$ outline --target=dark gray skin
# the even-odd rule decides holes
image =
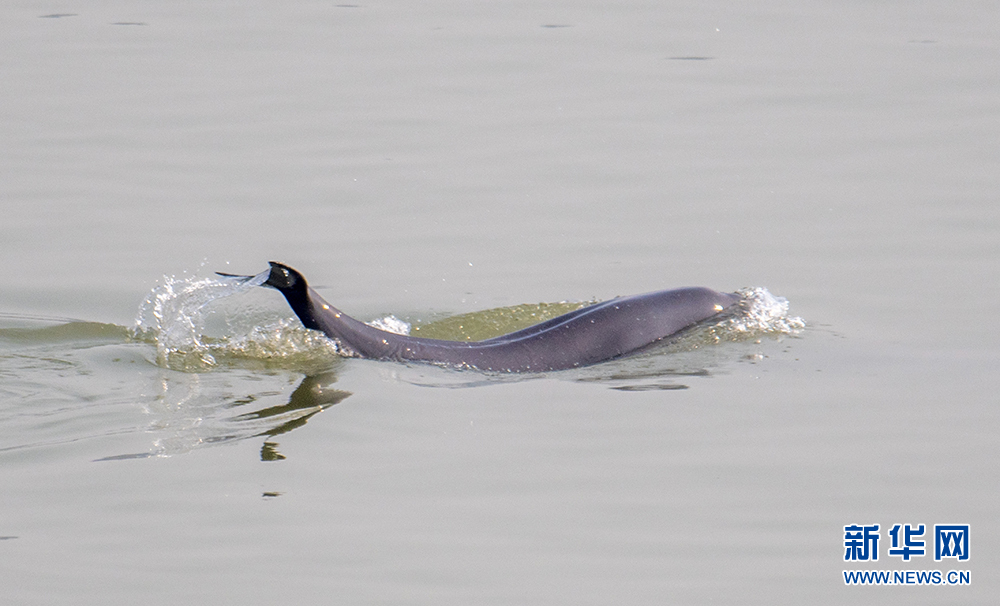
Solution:
[[[501,336],[477,342],[461,342],[406,336],[380,330],[350,317],[332,306],[310,287],[299,271],[272,261],[270,273],[264,284],[280,291],[306,328],[319,330],[361,357],[382,360],[427,362],[490,371],[515,372],[540,372],[581,367],[627,355],[713,316],[737,303],[741,299],[737,294],[720,293],[707,288],[685,288],[617,298],[585,307],[527,328]]]

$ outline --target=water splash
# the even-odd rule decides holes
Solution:
[[[307,330],[290,319],[268,320],[262,314],[246,307],[228,310],[217,303],[222,299],[251,291],[265,282],[270,270],[249,278],[240,277],[198,278],[165,276],[161,284],[154,288],[140,306],[132,331],[133,338],[154,344],[157,350],[156,363],[161,367],[190,372],[203,372],[222,364],[231,364],[269,368],[279,366],[322,368],[338,353],[336,344],[319,333]]]
[[[671,339],[667,343],[669,352],[687,351],[722,342],[758,342],[765,338],[778,339],[784,336],[796,335],[806,327],[806,322],[801,318],[789,314],[789,302],[784,298],[773,295],[765,287],[748,287],[735,291],[742,297],[739,302],[719,315],[705,322],[699,324]]]
[[[751,287],[738,290],[742,298],[734,313],[725,315],[715,326],[720,337],[727,335],[733,340],[755,339],[764,336],[795,335],[805,328],[806,324],[802,318],[789,315],[789,303],[787,299],[773,295],[764,287]]]
[[[137,335],[151,335],[166,348],[178,347],[191,343],[199,344],[200,331],[205,319],[203,308],[214,300],[249,290],[254,286],[259,286],[267,279],[268,271],[249,279],[228,277],[199,279],[190,277],[181,279],[171,276],[165,276],[161,285],[153,289],[141,305],[135,322],[134,331]]]

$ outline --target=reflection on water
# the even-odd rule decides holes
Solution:
[[[605,370],[586,376],[580,376],[575,380],[586,383],[600,383],[606,385],[611,389],[622,391],[633,391],[682,390],[690,388],[687,384],[677,382],[677,377],[708,377],[712,374],[710,361],[703,360],[687,359],[687,363],[702,363],[705,367],[699,368],[685,368],[674,363],[669,366],[656,367],[655,361],[660,358],[653,358],[653,354],[649,354],[653,368],[636,366]]]
[[[310,418],[347,398],[352,393],[330,387],[337,379],[336,372],[305,376],[284,403],[267,403],[284,399],[281,391],[264,390],[239,396],[225,395],[233,387],[225,380],[216,380],[208,375],[171,373],[162,377],[160,383],[161,392],[146,406],[147,413],[154,416],[147,429],[157,436],[150,451],[143,453],[127,454],[105,457],[99,460],[114,460],[183,454],[199,448],[259,437],[270,438],[287,433],[306,424]],[[277,442],[265,440],[261,452],[261,461],[276,461],[286,458],[277,451]],[[232,416],[232,409],[251,406],[256,404],[269,404],[252,411]]]
[[[646,391],[669,390],[677,390],[688,389],[688,386],[679,384],[665,383],[648,383],[650,384],[612,386],[611,389],[622,391]]]
[[[304,425],[311,417],[325,409],[340,402],[349,396],[350,392],[329,388],[329,384],[337,380],[335,373],[330,372],[320,375],[306,376],[291,395],[287,404],[273,406],[235,417],[235,421],[274,419],[283,422],[257,435],[271,437],[286,433]],[[266,440],[261,448],[261,461],[273,461],[285,459],[277,450],[277,443]]]
[[[315,356],[301,365],[306,372],[293,367],[301,361],[293,357],[248,356],[243,345],[230,346],[238,353],[226,352],[212,367],[198,367],[198,372],[183,372],[158,366],[147,341],[134,339],[127,328],[110,324],[7,314],[0,318],[0,402],[0,422],[9,436],[0,446],[0,453],[22,452],[58,445],[80,443],[115,435],[151,435],[152,442],[148,450],[100,457],[102,461],[176,455],[204,447],[257,437],[272,438],[300,427],[319,412],[345,399],[351,393],[330,387],[336,380],[340,357]],[[282,460],[275,441],[266,441],[260,454],[263,460]],[[142,417],[127,414],[138,407]],[[205,341],[205,336],[195,333],[195,340]],[[311,349],[315,353],[328,352],[320,347]],[[310,333],[299,328],[294,334]],[[296,348],[295,340],[285,347]]]

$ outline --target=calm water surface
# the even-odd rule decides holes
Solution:
[[[671,3],[217,3],[5,3],[0,51],[0,544],[0,596],[9,604],[177,602],[405,604],[992,603],[1000,564],[997,283],[1000,276],[1000,10],[990,3]],[[262,289],[233,296],[183,338],[223,344],[222,355],[165,361],[160,338],[132,335],[143,301],[166,284],[191,284],[216,272],[257,273],[273,258],[296,266],[333,304],[366,321],[391,315],[418,324],[488,308],[597,299],[681,286],[766,287],[807,323],[798,333],[670,350],[582,370],[520,378],[340,358],[299,329],[279,295]],[[971,558],[965,562],[888,557],[888,528],[896,524],[971,524]],[[846,587],[842,569],[971,570],[971,587]],[[844,562],[844,525],[882,524],[879,562]]]

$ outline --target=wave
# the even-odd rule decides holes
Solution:
[[[125,342],[130,336],[129,329],[119,325],[60,318],[52,318],[36,316],[21,316],[6,314],[2,318],[9,324],[19,324],[15,326],[0,327],[0,344],[20,347],[54,345],[63,343],[72,345],[77,348],[114,342]],[[36,326],[40,323],[56,325]]]

